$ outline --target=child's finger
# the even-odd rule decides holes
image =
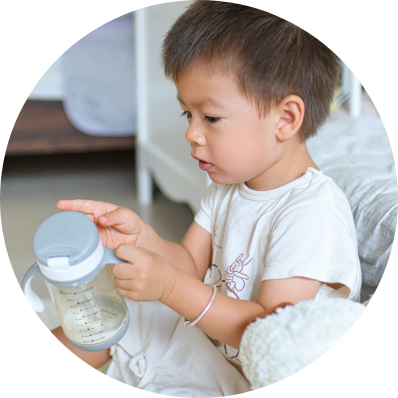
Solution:
[[[73,205],[72,200],[59,200],[57,203],[57,208],[61,210],[71,210]]]
[[[102,225],[105,226],[115,226],[119,225],[120,226],[128,222],[135,213],[130,210],[126,208],[119,207],[114,210],[107,213],[99,217],[97,221]]]
[[[120,288],[120,283],[123,281],[127,281],[131,279],[131,273],[129,268],[127,268],[132,266],[132,265],[128,263],[122,263],[118,264],[114,264],[112,267],[112,272],[114,279],[115,277],[115,282]]]
[[[115,210],[118,206],[110,203],[94,201],[92,200],[76,199],[71,200],[61,200],[57,202],[57,206],[60,210],[75,211],[81,212],[87,214],[93,214],[94,218],[97,218],[102,215],[108,212]]]
[[[61,200],[57,202],[57,208],[61,210],[70,211],[78,211],[73,208],[76,207],[75,200]],[[85,213],[83,212],[91,221],[95,221],[94,215],[89,213]]]
[[[133,270],[132,267],[134,266],[133,261],[134,261],[132,258],[130,262],[127,258],[124,258],[120,257],[120,254],[117,254],[117,250],[115,250],[115,254],[121,259],[119,260],[124,260],[124,262],[115,264],[113,264],[112,269],[112,273],[115,278],[120,279],[129,279],[134,275],[132,274]],[[128,256],[123,256],[126,257]]]
[[[115,278],[115,284],[117,288],[125,290],[131,290],[132,283],[132,279],[119,279]]]
[[[115,255],[122,260],[129,262],[132,264],[145,254],[141,248],[138,248],[130,244],[126,243],[122,243],[117,247],[115,251]]]

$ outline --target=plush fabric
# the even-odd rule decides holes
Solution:
[[[268,315],[249,324],[243,335],[240,347],[240,356],[243,372],[251,385],[251,389],[257,389],[274,383],[292,375],[312,363],[339,341],[360,316],[365,308],[363,304],[357,303],[350,300],[337,298],[322,298],[318,299],[303,301],[297,304],[276,309],[275,313]]]
[[[343,190],[349,201],[353,212],[356,228],[363,283],[361,297],[361,301],[366,300],[374,292],[380,281],[386,267],[391,250],[396,229],[398,201],[396,170],[390,144],[381,119],[377,117],[363,117],[351,120],[340,116],[328,122],[318,136],[308,142],[308,149],[317,165],[327,175],[334,179],[337,185]]]

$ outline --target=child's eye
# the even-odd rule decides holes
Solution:
[[[188,118],[188,119],[192,117],[192,114],[191,113],[187,111],[183,111],[180,116]]]
[[[216,123],[216,122],[221,119],[217,117],[205,116],[205,118],[207,121],[208,122],[212,124],[212,123]]]
[[[209,123],[215,123],[221,119],[217,117],[208,116],[205,116],[204,119]],[[183,111],[180,116],[182,117],[186,117],[188,119],[192,118],[192,116],[191,112],[187,111]]]

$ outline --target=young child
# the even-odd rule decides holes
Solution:
[[[231,363],[239,369],[239,343],[248,321],[264,310],[285,301],[293,303],[326,295],[358,300],[361,281],[354,224],[349,203],[334,182],[320,171],[307,152],[306,142],[326,120],[340,72],[340,64],[336,55],[308,33],[280,18],[260,10],[225,2],[195,1],[175,23],[166,36],[163,47],[164,74],[175,82],[181,107],[189,125],[185,137],[191,145],[191,154],[213,182],[205,192],[199,212],[179,245],[166,241],[132,211],[111,204],[85,200],[59,201],[58,209],[80,211],[92,218],[98,227],[103,244],[113,249],[125,263],[114,265],[113,272],[118,291],[126,298],[131,314],[131,329],[116,347],[101,353],[82,353],[71,347],[60,329],[55,331],[56,336],[89,364],[98,366],[114,355],[109,373],[112,377],[147,390],[175,396],[195,396],[194,391],[203,388],[197,396],[232,395],[249,389],[248,384]]]

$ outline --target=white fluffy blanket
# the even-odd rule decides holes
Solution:
[[[245,331],[241,343],[240,356],[244,373],[251,384],[251,389],[257,389],[279,381],[299,371],[317,359],[333,346],[350,328],[362,313],[366,306],[346,299],[322,298],[314,300],[303,301],[295,305],[279,308],[273,313],[250,324]]]

